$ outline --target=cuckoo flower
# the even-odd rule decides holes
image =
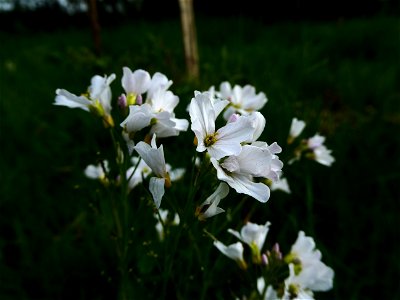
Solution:
[[[242,227],[240,232],[230,229],[227,231],[232,234],[242,241],[250,246],[252,252],[253,258],[254,263],[261,263],[261,251],[265,241],[267,234],[269,230],[270,222],[268,222],[264,225],[260,225],[253,223],[249,222]]]
[[[303,130],[305,126],[306,125],[304,121],[300,120],[296,119],[298,118],[293,118],[291,124],[288,140],[288,144],[291,144],[295,138],[299,136]]]
[[[150,84],[148,88],[146,101],[153,98],[155,93],[159,91],[167,91],[172,84],[173,82],[167,78],[164,74],[157,72],[152,76]]]
[[[244,251],[243,244],[239,242],[232,244],[228,246],[224,245],[222,242],[218,241],[214,241],[214,246],[218,248],[218,250],[222,252],[223,254],[232,259],[235,260],[242,269],[246,269],[247,265],[245,261],[244,262],[243,253]]]
[[[133,73],[129,67],[123,67],[123,75],[121,81],[122,87],[124,88],[126,95],[126,99],[127,105],[142,104],[142,94],[146,93],[149,88],[151,84],[151,78],[148,72],[141,69],[135,70]]]
[[[151,120],[152,126],[150,130],[150,134],[156,133],[158,137],[164,137],[177,136],[182,131],[186,131],[190,123],[185,119],[181,119],[175,118],[174,110],[176,106],[179,102],[179,98],[170,91],[165,91],[161,89],[157,89],[154,93],[153,97],[145,102],[151,106],[153,114],[153,119]]]
[[[250,145],[244,145],[239,155],[232,155],[226,158],[221,163],[212,157],[211,162],[216,169],[218,179],[226,182],[239,193],[244,193],[256,199],[261,202],[266,202],[270,196],[270,189],[266,184],[259,182],[254,182],[254,177],[260,177],[269,179],[273,181],[277,180],[279,178],[280,170],[282,163],[274,153],[278,152],[280,147],[275,143],[270,146],[262,142],[257,142]]]
[[[312,153],[307,155],[308,157],[317,161],[317,162],[326,166],[331,166],[332,164],[335,160],[333,156],[331,154],[332,151],[326,148],[327,147],[323,144],[325,140],[325,137],[318,134],[317,134],[307,140],[307,144],[308,148],[312,151]]]
[[[279,178],[279,180],[274,182],[271,182],[270,189],[271,191],[280,190],[289,194],[291,194],[291,191],[288,182],[286,178]]]
[[[315,248],[315,243],[312,237],[305,236],[304,232],[300,231],[296,241],[292,247],[290,253],[285,258],[286,262],[293,265],[293,275],[291,275],[296,281],[301,282],[304,287],[314,291],[326,291],[332,288],[333,284],[334,271],[329,267],[324,264],[321,260],[321,252]]]
[[[246,115],[259,110],[267,103],[267,99],[266,95],[262,92],[256,94],[254,87],[250,85],[246,85],[243,87],[236,85],[232,88],[230,82],[222,82],[220,86],[220,91],[216,94],[222,99],[230,100],[230,104],[227,109],[224,113],[224,117],[227,121],[233,113],[237,112],[243,115]]]
[[[63,89],[57,89],[56,92],[55,105],[66,106],[72,108],[80,108],[86,111],[91,111],[102,118],[108,125],[113,126],[114,124],[113,120],[111,116],[111,101],[112,95],[110,87],[111,82],[115,79],[115,74],[111,74],[108,78],[107,76],[102,77],[98,75],[93,76],[91,80],[91,84],[88,88],[87,93],[80,96],[77,96]]]
[[[108,183],[107,174],[109,171],[109,164],[107,160],[106,160],[96,165],[89,165],[85,168],[84,172],[85,176],[91,179],[96,179],[100,180],[103,184],[107,184]]]
[[[205,220],[203,219],[209,218],[218,214],[224,212],[224,210],[218,206],[221,200],[227,196],[229,192],[229,186],[224,183],[220,183],[220,184],[214,193],[207,198],[198,208],[196,212],[197,215],[200,220]],[[201,212],[203,208],[203,207],[207,206],[207,209],[203,212]]]
[[[253,136],[254,132],[253,124],[250,118],[242,116],[240,117],[234,122],[229,123],[216,131],[215,128],[215,120],[217,116],[217,113],[209,93],[205,92],[203,93],[197,93],[190,103],[189,110],[192,125],[191,128],[195,134],[197,139],[197,146],[196,151],[201,152],[207,150],[210,155],[216,159],[220,159],[223,157],[230,155],[238,155],[242,148],[241,143],[249,139]]]
[[[163,145],[157,148],[156,143],[156,135],[153,135],[151,142],[151,146],[144,142],[139,142],[134,148],[145,162],[150,167],[153,172],[155,176],[150,178],[149,189],[152,195],[157,208],[159,208],[161,203],[162,198],[165,192],[164,186],[169,187],[171,184],[170,176],[167,170],[164,156]]]

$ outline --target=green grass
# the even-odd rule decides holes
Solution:
[[[114,267],[114,251],[109,235],[101,230],[103,225],[96,212],[100,190],[97,184],[84,178],[82,171],[86,165],[95,162],[97,150],[109,142],[102,134],[102,128],[86,112],[53,106],[55,89],[64,88],[75,93],[86,90],[92,75],[117,73],[117,81],[113,86],[114,97],[123,91],[118,89],[123,66],[162,72],[174,81],[171,90],[180,96],[181,104],[177,111],[177,117],[187,117],[185,109],[195,90],[204,90],[225,80],[242,85],[249,83],[267,94],[269,100],[263,112],[268,122],[262,139],[284,145],[291,119],[295,116],[307,122],[305,137],[318,132],[327,136],[327,145],[337,160],[330,169],[309,161],[284,170],[294,191],[291,196],[275,192],[267,204],[261,205],[250,199],[245,201],[241,216],[252,213],[252,220],[260,223],[270,219],[272,226],[267,241],[280,241],[282,250],[287,251],[301,229],[313,235],[326,263],[336,271],[334,290],[326,293],[317,293],[317,299],[372,299],[375,292],[381,300],[400,297],[398,282],[400,266],[398,258],[398,228],[400,161],[398,157],[400,120],[400,63],[399,22],[395,18],[345,20],[332,23],[286,23],[270,25],[247,19],[197,19],[201,79],[197,82],[189,81],[185,75],[180,27],[178,20],[159,23],[133,23],[113,29],[103,28],[104,55],[99,58],[93,55],[89,30],[26,34],[18,37],[0,32],[1,47],[0,84],[1,109],[0,130],[1,145],[0,168],[1,173],[0,236],[0,299],[113,299],[117,289],[118,276]],[[182,259],[173,266],[179,295],[198,299],[198,292],[207,284],[207,298],[226,299],[237,282],[244,280],[234,264],[211,247],[211,239],[201,234],[202,224],[194,229],[204,252],[199,257],[213,262],[204,263],[204,271],[200,271],[201,260],[183,251],[192,241],[190,236],[184,236],[178,247]],[[133,280],[139,299],[151,298],[156,294],[161,275],[156,273],[158,260],[144,254],[141,260],[133,264],[137,276]],[[183,142],[193,139],[190,132],[165,142],[167,160],[175,166],[185,166],[181,158],[174,155]],[[150,208],[137,202],[131,203],[139,213],[137,224],[154,225]],[[141,242],[151,239],[150,232],[143,231],[132,255],[148,252],[152,247]],[[233,209],[241,197],[233,196],[221,206]],[[189,143],[182,152],[182,157],[189,158],[194,148]],[[184,198],[184,190],[177,188],[170,197]],[[217,229],[223,217],[207,224],[208,228]],[[221,228],[218,237],[227,242],[226,228]],[[156,243],[160,255],[167,255],[169,250]],[[174,291],[172,282],[167,291]]]

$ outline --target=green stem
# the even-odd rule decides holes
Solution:
[[[314,216],[313,212],[314,200],[313,189],[312,182],[309,170],[307,168],[306,181],[306,203],[308,219],[308,226],[309,234],[314,237]]]
[[[114,197],[112,197],[112,210],[115,226],[117,230],[117,246],[118,268],[121,276],[120,281],[119,299],[124,300],[129,300],[129,280],[127,256],[129,248],[129,240],[128,236],[129,230],[129,217],[128,194],[126,172],[128,164],[127,163],[127,156],[125,151],[124,153],[122,162],[118,159],[121,149],[120,145],[115,136],[114,128],[110,128],[110,133],[116,157],[117,157],[117,163],[119,171],[120,185],[120,197],[118,197],[120,203],[116,203]]]

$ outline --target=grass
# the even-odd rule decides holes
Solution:
[[[55,88],[63,88],[76,93],[85,90],[92,75],[116,72],[119,82],[123,66],[162,72],[175,81],[171,89],[182,99],[177,117],[185,117],[185,108],[195,90],[204,90],[225,80],[242,85],[248,83],[267,94],[269,101],[263,111],[267,119],[267,126],[262,139],[284,145],[291,119],[295,116],[307,122],[306,137],[318,132],[327,136],[327,144],[337,160],[331,168],[311,163],[299,163],[296,169],[283,169],[294,189],[291,197],[277,192],[264,207],[250,200],[244,203],[242,215],[252,212],[255,221],[272,221],[270,238],[281,241],[281,247],[287,251],[300,229],[312,234],[323,254],[324,261],[336,271],[334,290],[316,295],[318,299],[371,299],[375,293],[382,299],[394,299],[399,296],[398,228],[400,161],[398,157],[400,120],[400,67],[399,21],[393,18],[379,17],[322,23],[287,23],[268,25],[256,20],[240,19],[197,19],[201,77],[199,82],[190,81],[185,77],[180,27],[177,20],[149,23],[140,22],[103,30],[104,55],[99,58],[93,55],[89,30],[26,34],[16,37],[0,31],[1,49],[0,84],[1,108],[0,131],[1,144],[0,275],[1,281],[0,294],[2,299],[109,299],[115,296],[118,278],[113,267],[113,252],[108,235],[102,232],[96,212],[99,190],[98,185],[83,178],[82,171],[86,165],[95,161],[97,150],[109,141],[102,136],[102,128],[83,112],[53,106]],[[225,288],[243,279],[234,265],[209,246],[206,251],[215,261],[215,266],[203,265],[205,272],[201,272],[195,257],[183,257],[183,262],[191,262],[187,271],[185,264],[174,265],[179,293],[197,298],[198,285],[209,285],[208,298],[223,299],[232,295]],[[158,261],[148,255],[137,263],[137,293],[150,297],[159,278],[153,276]],[[173,155],[192,134],[188,133],[165,143],[167,159],[174,165],[183,166],[181,157]],[[136,204],[141,214],[138,223],[151,219],[150,209]],[[135,248],[138,253],[146,253],[152,247],[141,243]],[[187,144],[187,150],[179,152],[186,158],[191,157],[192,146]],[[212,243],[198,231],[200,243]],[[219,236],[225,242],[228,238],[222,229]],[[209,226],[218,226],[219,218]],[[144,235],[143,242],[152,237]],[[121,92],[115,89],[114,96]]]

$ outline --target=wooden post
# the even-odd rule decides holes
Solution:
[[[98,0],[87,0],[88,4],[90,21],[95,51],[96,55],[100,55],[102,51],[101,36],[101,30],[98,18],[97,1]]]
[[[196,29],[195,25],[193,7],[193,0],[179,0],[180,9],[181,15],[181,21],[183,37],[184,44],[185,58],[186,65],[188,74],[191,79],[198,79],[199,75],[199,63],[197,43]]]

